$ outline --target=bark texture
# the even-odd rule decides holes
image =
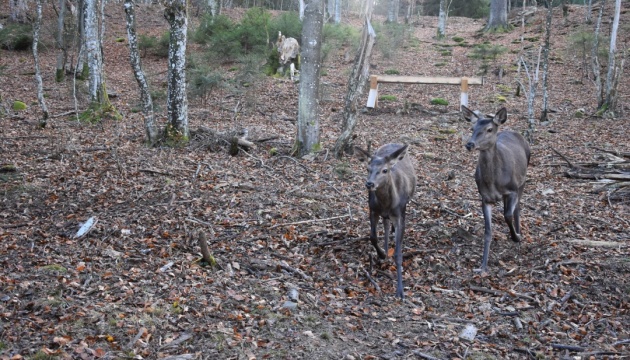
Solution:
[[[621,0],[616,0],[615,5],[614,15],[611,33],[610,37],[610,41],[608,61],[608,68],[606,80],[605,93],[605,106],[610,110],[612,110],[613,99],[614,95],[614,82],[615,84],[614,73],[616,72],[615,59],[617,52],[616,42],[619,24],[620,13],[621,9]]]
[[[603,15],[603,11],[605,6],[606,0],[602,0],[600,4],[600,8],[596,24],[593,44],[591,58],[592,56],[592,65],[594,80],[596,88],[597,103],[598,103],[597,107],[600,108],[603,106],[604,101],[603,96],[601,76],[601,66],[599,62],[598,49],[599,51],[599,36],[601,27],[601,23]]]
[[[446,0],[440,0],[439,7],[438,25],[437,34],[437,38],[440,39],[444,38],[446,34],[445,32],[446,22]]]
[[[490,11],[488,23],[486,29],[488,31],[492,31],[505,29],[508,27],[507,18],[507,4],[506,0],[491,0],[490,7]]]
[[[548,6],[546,18],[546,23],[545,42],[543,46],[542,55],[542,63],[543,67],[542,78],[542,109],[540,121],[547,121],[549,92],[548,90],[549,62],[550,42],[551,28],[553,9],[551,2],[552,1],[546,0]]]
[[[352,149],[352,136],[357,120],[356,114],[359,102],[361,101],[365,86],[369,78],[369,68],[372,49],[376,39],[376,34],[370,22],[369,17],[367,17],[363,29],[362,34],[361,45],[357,54],[352,72],[349,79],[348,90],[346,95],[343,116],[342,131],[335,144],[334,150],[336,158],[341,158],[344,152]]]
[[[389,0],[388,15],[388,21],[393,23],[397,23],[398,21],[398,17],[400,2],[399,0]]]
[[[56,81],[59,82],[63,81],[65,74],[65,64],[67,56],[64,39],[64,35],[65,31],[64,27],[65,19],[65,10],[66,8],[64,0],[59,0],[59,12],[57,21],[57,46],[58,52],[57,56],[56,73]]]
[[[167,106],[167,115],[169,123],[167,127],[167,138],[187,141],[189,137],[188,118],[187,119],[188,106],[186,90],[186,83],[185,70],[187,38],[187,19],[186,2],[183,0],[162,0],[162,4],[165,6],[164,15],[170,25],[170,37],[168,65],[168,83]]]
[[[46,126],[49,115],[47,107],[44,99],[43,86],[40,69],[39,63],[38,50],[39,34],[41,25],[42,15],[42,0],[37,0],[36,9],[36,17],[35,21],[33,25],[33,40],[32,49],[35,65],[35,77],[37,85],[37,96],[39,104],[42,109],[43,113],[38,125],[42,128]]]
[[[302,35],[303,42],[302,46],[299,100],[297,137],[296,146],[296,151],[298,156],[303,156],[314,151],[319,150],[320,146],[319,95],[318,97],[321,65],[321,42],[322,36],[324,4],[322,0],[311,0],[306,3],[305,8]]]
[[[153,105],[147,81],[141,65],[141,58],[138,49],[138,43],[136,31],[136,25],[134,5],[133,0],[125,0],[124,6],[127,24],[126,23],[130,52],[130,61],[133,72],[140,89],[144,120],[146,140],[150,145],[154,145],[158,141],[159,137],[158,127],[157,127],[153,110]]]
[[[89,75],[88,76],[88,90],[91,103],[101,105],[107,102],[103,76],[102,38],[99,26],[99,20],[98,16],[100,9],[98,0],[86,0],[85,15],[85,45]]]

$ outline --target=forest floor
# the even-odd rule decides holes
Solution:
[[[627,183],[603,179],[608,173],[628,173],[630,89],[626,71],[619,88],[620,110],[614,118],[594,116],[596,104],[594,83],[585,76],[580,55],[569,39],[584,26],[584,7],[571,6],[567,20],[555,9],[550,68],[550,122],[538,124],[522,207],[524,241],[516,245],[509,240],[499,205],[495,209],[488,275],[472,272],[481,264],[483,224],[479,198],[473,176],[478,154],[466,152],[463,139],[470,135],[470,125],[458,117],[459,87],[444,85],[380,85],[380,95],[396,95],[396,99],[359,114],[356,145],[407,142],[417,170],[418,188],[408,209],[403,270],[406,300],[395,299],[395,267],[391,259],[379,262],[367,237],[369,229],[364,163],[358,158],[335,159],[330,151],[339,132],[347,80],[352,64],[341,49],[331,54],[324,66],[321,122],[323,151],[301,159],[289,157],[296,130],[298,82],[263,76],[249,87],[217,90],[207,102],[189,100],[191,130],[204,126],[220,132],[245,128],[256,147],[231,157],[222,143],[196,136],[185,148],[146,148],[137,87],[129,66],[126,36],[122,7],[108,9],[104,68],[113,103],[123,115],[122,121],[105,120],[95,125],[78,122],[74,114],[52,118],[44,130],[36,128],[39,116],[30,52],[0,52],[0,93],[5,109],[15,100],[25,101],[29,109],[0,117],[0,191],[0,358],[145,359],[354,359],[435,358],[439,359],[630,358],[630,198]],[[482,64],[468,55],[472,47],[457,46],[454,35],[473,45],[488,41],[510,49],[490,63],[485,85],[470,87],[470,107],[490,114],[505,105],[510,113],[505,128],[526,131],[527,98],[514,96],[518,79],[527,86],[527,76],[516,71],[522,28],[503,34],[482,34],[483,21],[453,17],[448,19],[447,40],[435,41],[436,17],[415,18],[406,42],[392,54],[375,51],[371,73],[395,69],[402,75],[475,76]],[[53,116],[74,111],[72,81],[54,83],[55,51],[41,52],[47,106]],[[158,5],[137,7],[140,33],[162,34],[167,28]],[[536,53],[543,37],[545,9],[541,8],[526,20],[526,51]],[[147,55],[142,62],[153,85],[165,90],[166,59]],[[219,267],[213,268],[200,263],[199,232],[204,232]],[[629,46],[630,3],[624,2],[618,48]],[[85,236],[74,236],[90,217],[97,221]],[[435,97],[445,98],[451,105],[439,107],[428,104]],[[464,339],[462,329],[473,326],[476,332],[473,340]],[[86,103],[84,93],[78,92],[79,105]],[[568,178],[570,173],[597,179]],[[164,99],[158,117],[164,122]],[[500,79],[493,70],[505,69]],[[289,301],[297,293],[297,306]]]

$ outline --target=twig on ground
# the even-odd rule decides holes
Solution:
[[[550,147],[552,151],[553,151],[561,157],[568,164],[570,168],[574,168],[574,166],[571,161],[569,161],[567,157],[566,157],[554,148],[552,147]]]
[[[381,289],[377,282],[371,277],[367,270],[363,269],[366,277],[372,284],[376,290],[380,293],[381,293]]]
[[[348,217],[350,215],[341,215],[339,216],[321,219],[316,219],[300,221],[288,223],[280,224],[276,224],[270,227],[270,229],[276,228],[278,227],[294,225],[303,224],[309,223],[322,222],[344,218]]]

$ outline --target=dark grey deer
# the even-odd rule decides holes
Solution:
[[[511,239],[515,242],[520,242],[521,238],[520,217],[520,202],[525,185],[527,168],[530,157],[530,148],[527,142],[520,134],[510,131],[498,132],[499,126],[505,123],[507,119],[507,110],[503,107],[492,117],[487,118],[472,111],[464,106],[460,107],[465,119],[474,123],[473,133],[465,147],[470,151],[476,149],[480,151],[475,177],[478,189],[481,196],[485,227],[484,238],[484,248],[481,268],[476,271],[486,272],[490,245],[492,238],[491,218],[492,205],[503,199],[505,221],[509,228]]]
[[[379,148],[372,156],[363,149],[358,150],[368,157],[368,177],[366,183],[369,195],[370,227],[370,240],[378,254],[379,258],[383,259],[387,258],[390,226],[390,220],[395,230],[395,260],[397,271],[397,284],[396,295],[404,300],[402,277],[402,242],[405,225],[405,217],[407,204],[414,194],[416,185],[416,178],[412,162],[406,152],[408,145],[394,144],[387,144]],[[377,226],[379,218],[383,218],[384,232],[384,251],[378,246]]]

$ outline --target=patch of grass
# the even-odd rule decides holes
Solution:
[[[449,105],[448,101],[442,98],[434,98],[430,100],[430,104],[433,105],[441,105],[445,106]]]
[[[339,179],[345,179],[351,172],[350,167],[348,162],[343,161],[338,163],[337,163],[334,168],[335,173]]]
[[[536,42],[540,41],[540,39],[537,35],[536,37],[525,37],[524,40],[530,42]]]
[[[396,101],[397,99],[397,97],[393,95],[383,95],[379,97],[379,101],[386,101],[384,102],[392,101]]]
[[[30,359],[33,360],[54,360],[60,358],[58,357],[59,356],[46,354],[43,350],[39,350],[38,352],[33,355]]]
[[[456,37],[452,37],[452,40],[457,43],[461,43],[465,41],[465,39],[461,37],[455,36]]]
[[[438,62],[440,63],[435,63],[434,66],[437,67],[443,67],[447,65],[447,63],[443,62]]]
[[[26,109],[27,107],[25,103],[21,101],[16,101],[18,100],[14,101],[14,102],[12,107],[14,111],[21,111]]]
[[[403,46],[410,33],[408,24],[388,23],[382,24],[375,24],[374,28],[378,38],[383,39],[387,39],[387,41],[378,41],[374,47],[382,54],[384,58],[389,59],[396,57]]]
[[[394,69],[386,69],[384,73],[388,75],[398,75],[401,73],[398,70]]]
[[[444,50],[440,52],[440,55],[443,56],[452,56],[452,52],[449,50]]]
[[[324,340],[328,340],[332,339],[332,335],[331,334],[327,332],[324,332],[320,334],[320,338]]]

